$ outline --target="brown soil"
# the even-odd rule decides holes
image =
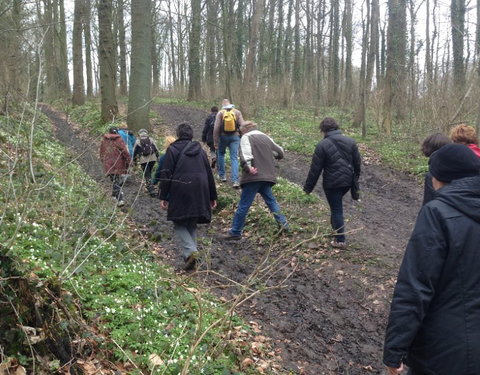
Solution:
[[[383,372],[382,357],[383,338],[390,298],[401,257],[420,206],[421,189],[414,179],[376,163],[364,164],[361,178],[362,202],[353,202],[347,195],[344,200],[348,231],[352,231],[348,238],[352,245],[341,253],[311,245],[313,253],[319,256],[312,261],[288,260],[272,275],[258,275],[263,287],[273,287],[291,275],[281,286],[256,295],[240,307],[239,313],[245,320],[258,322],[264,333],[274,340],[274,345],[280,353],[284,370],[300,374],[379,374]],[[202,244],[202,252],[209,255],[200,268],[202,272],[195,274],[199,281],[223,298],[229,298],[239,291],[224,285],[228,279],[241,283],[249,276],[264,254],[266,247],[247,239],[234,243],[224,243],[214,237],[210,244]],[[177,268],[181,268],[181,260],[172,238],[171,225],[165,221],[165,214],[160,210],[158,201],[139,189],[139,178],[134,178],[124,188],[130,216],[144,232],[150,234],[160,242],[163,261]],[[53,123],[59,140],[70,147],[87,173],[108,189],[108,183],[104,176],[97,155],[97,145],[86,138],[59,113],[43,105],[42,109]],[[196,140],[200,137],[207,112],[200,110],[170,105],[156,105],[151,109],[159,115],[163,126],[173,130],[177,124],[187,120],[194,127]],[[287,151],[285,159],[280,162],[280,175],[302,186],[310,164],[310,157]],[[216,218],[209,227],[202,227],[198,236],[207,238],[225,229],[222,219]],[[322,196],[321,187],[317,185],[316,192]],[[363,147],[361,151],[370,152]]]

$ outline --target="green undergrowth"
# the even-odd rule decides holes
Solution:
[[[54,279],[73,296],[84,317],[95,329],[94,338],[108,359],[124,363],[128,372],[133,374],[147,369],[153,374],[178,374],[189,360],[188,374],[218,374],[255,373],[255,370],[240,370],[240,360],[249,353],[249,345],[245,342],[252,331],[238,318],[229,312],[229,306],[223,304],[188,280],[177,276],[168,268],[160,265],[156,260],[152,247],[126,220],[126,214],[115,209],[108,192],[102,191],[73,160],[74,156],[53,140],[51,124],[39,115],[33,120],[33,110],[20,108],[8,117],[0,115],[0,171],[3,181],[0,188],[0,244],[0,296],[10,291],[9,276],[11,261],[21,274],[44,283]],[[33,365],[29,345],[13,345],[9,338],[22,336],[22,308],[17,303],[16,294],[12,292],[8,298],[17,309],[9,309],[7,301],[2,298],[2,323],[11,322],[9,329],[0,333],[0,348],[5,356],[17,357],[25,367]],[[95,116],[86,116],[92,130],[97,128]],[[8,265],[2,259],[12,259]]]

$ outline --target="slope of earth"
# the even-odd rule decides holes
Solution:
[[[268,253],[268,249],[262,244],[246,239],[234,244],[220,242],[214,235],[225,229],[222,219],[215,218],[209,228],[202,227],[198,235],[210,241],[201,241],[202,251],[206,255],[199,272],[193,275],[202,284],[209,287],[223,299],[231,299],[240,294],[240,288],[234,286],[248,281],[251,289],[261,284],[264,292],[251,294],[249,299],[240,307],[240,313],[245,319],[257,322],[265,334],[273,339],[283,361],[284,369],[300,374],[347,374],[380,373],[384,370],[381,361],[383,337],[389,300],[401,256],[420,205],[421,189],[413,179],[384,167],[374,164],[363,166],[361,185],[363,194],[361,203],[353,203],[346,197],[346,213],[352,246],[342,252],[316,247],[315,243],[309,245],[317,258],[313,261],[301,261],[294,254],[285,256],[280,253]],[[165,221],[165,215],[159,208],[158,200],[147,195],[140,185],[138,178],[133,178],[124,188],[129,213],[138,226],[158,241],[161,249],[159,255],[163,261],[177,267],[181,265],[177,249],[172,239],[171,225]],[[66,120],[64,115],[44,106],[43,111],[55,125],[58,139],[71,148],[73,155],[88,173],[104,186],[108,197],[109,185],[103,174],[97,156],[98,145],[83,134],[77,127]],[[195,109],[168,105],[157,105],[151,108],[158,113],[163,126],[172,132],[179,123],[188,122],[194,127],[196,140],[200,137],[207,112]],[[300,185],[305,181],[311,157],[287,152],[285,159],[280,164],[280,175]],[[252,277],[256,265],[265,261],[267,266]],[[317,186],[317,192],[321,195],[321,188]],[[299,237],[298,242],[307,240]]]

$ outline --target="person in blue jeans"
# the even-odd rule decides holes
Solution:
[[[343,196],[351,189],[355,187],[358,188],[358,181],[361,169],[361,157],[356,143],[352,138],[344,136],[339,129],[337,122],[333,118],[325,117],[320,124],[320,130],[324,135],[324,139],[318,143],[313,154],[312,161],[308,176],[303,188],[305,193],[310,194],[313,190],[320,176],[323,171],[323,187],[331,213],[331,226],[335,233],[335,238],[331,243],[332,247],[341,248],[346,247],[345,228],[343,212]],[[352,192],[352,199],[358,199],[358,195]]]
[[[286,217],[282,214],[279,206],[272,192],[272,186],[277,182],[275,170],[275,164],[274,159],[282,159],[284,155],[283,148],[278,145],[268,136],[257,129],[257,125],[251,121],[247,121],[242,124],[239,129],[242,136],[240,144],[240,161],[242,168],[241,186],[242,190],[239,204],[233,218],[232,225],[224,239],[229,240],[239,240],[241,237],[247,214],[251,205],[253,202],[257,193],[261,195],[280,228],[287,231],[289,228]]]
[[[238,154],[240,142],[240,135],[239,128],[242,124],[244,122],[242,114],[239,110],[235,109],[228,99],[224,99],[222,103],[222,110],[217,113],[213,133],[214,146],[218,154],[217,162],[218,178],[223,182],[227,182],[225,167],[225,157],[226,149],[229,148],[231,168],[231,179],[234,188],[238,189],[240,187],[239,176],[239,169]],[[234,131],[226,131],[224,121],[225,115],[227,112],[232,113],[236,124]]]

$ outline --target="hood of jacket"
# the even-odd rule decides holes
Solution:
[[[188,145],[188,149],[185,151],[185,155],[189,157],[194,157],[198,155],[201,152],[202,148],[199,142],[181,139],[172,143],[171,146],[172,147],[179,153],[180,152]]]
[[[479,223],[480,223],[480,176],[470,177],[455,180],[435,192],[435,199],[443,202],[461,212],[461,213]]]
[[[113,134],[107,133],[109,134],[104,134],[103,138],[108,140],[113,141],[122,137],[118,134]]]

